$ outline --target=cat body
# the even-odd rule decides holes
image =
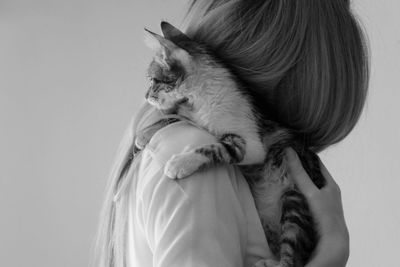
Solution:
[[[157,81],[162,80],[159,75],[165,75],[165,71],[159,70],[169,64],[160,59],[155,60],[150,64],[148,76],[154,79],[147,94],[147,101],[167,113],[175,113],[185,117],[194,122],[216,136],[221,137],[227,133],[233,134],[241,138],[246,147],[240,147],[242,155],[236,156],[244,157],[234,163],[247,164],[261,163],[265,158],[266,153],[260,133],[259,123],[253,109],[250,97],[243,91],[235,89],[239,86],[233,79],[232,75],[221,63],[216,61],[203,49],[200,50],[195,52],[202,56],[196,59],[191,58],[190,69],[194,72],[189,74],[187,70],[183,74],[185,66],[179,66],[171,67],[171,69],[180,69],[181,78],[176,78],[175,88],[179,83],[179,90],[170,91],[157,88],[166,85]],[[172,49],[177,49],[173,43],[166,43]],[[178,57],[188,57],[183,53],[179,53]],[[180,62],[187,62],[190,60],[185,60],[180,58]],[[180,177],[169,176],[172,178],[184,178]],[[212,71],[209,70],[212,65]],[[172,52],[169,56],[173,56]]]
[[[216,81],[218,82],[208,84],[207,87],[198,90],[199,94],[192,95],[192,99],[197,99],[193,101],[189,99],[187,104],[180,107],[178,114],[183,116],[194,122],[199,126],[204,128],[217,137],[221,138],[228,133],[233,134],[241,138],[245,148],[243,146],[243,159],[234,163],[241,164],[252,164],[264,161],[266,154],[259,131],[257,120],[253,118],[254,112],[249,104],[249,100],[247,96],[239,91],[233,93],[231,89],[236,85],[224,84],[224,81]],[[213,77],[204,77],[204,79],[213,79]]]
[[[302,266],[307,262],[317,242],[317,232],[305,198],[296,188],[293,182],[286,177],[286,166],[283,149],[290,146],[296,150],[306,170],[319,188],[325,182],[319,168],[318,157],[299,142],[295,132],[285,128],[267,118],[258,111],[255,98],[245,88],[235,75],[203,45],[196,43],[170,24],[163,22],[161,26],[164,37],[149,31],[149,45],[156,50],[156,55],[149,68],[148,73],[151,83],[146,96],[147,101],[163,112],[176,114],[186,118],[216,136],[218,142],[197,148],[189,147],[183,153],[173,156],[165,165],[165,173],[168,177],[176,179],[184,178],[201,169],[218,164],[235,164],[240,166],[251,188],[259,215],[270,246],[279,261],[269,260],[261,260],[255,266],[279,266],[283,267]],[[164,126],[165,122],[160,121],[159,125]]]

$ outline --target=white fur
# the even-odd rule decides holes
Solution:
[[[244,138],[246,145],[246,152],[243,160],[239,163],[244,165],[260,163],[264,161],[266,154],[263,143],[258,134],[258,127],[254,115],[250,101],[242,93],[236,89],[236,84],[228,79],[224,79],[216,80],[212,78],[199,76],[199,79],[203,79],[209,82],[204,83],[202,88],[198,88],[192,91],[192,98],[194,98],[193,109],[187,112],[183,111],[184,115],[188,117],[217,136],[220,136],[227,133],[234,133]],[[229,75],[224,69],[216,69],[214,74],[220,77],[225,77]]]
[[[150,32],[150,40],[149,45],[157,50],[157,55],[155,59],[167,64],[172,60],[177,60],[184,66],[186,71],[185,79],[173,92],[157,92],[157,103],[149,103],[156,106],[160,109],[168,110],[185,97],[189,102],[179,107],[179,114],[187,117],[195,123],[206,129],[218,138],[225,134],[234,134],[239,136],[245,140],[245,151],[243,160],[237,164],[247,165],[263,163],[267,152],[259,134],[259,130],[251,102],[237,87],[237,85],[227,70],[205,54],[195,59],[190,56],[186,50],[182,49],[163,37]],[[167,170],[171,176],[176,176],[180,172],[190,175],[189,170],[184,170],[186,165],[183,160],[174,160],[173,164],[167,166],[171,166],[171,170]],[[190,169],[195,169],[192,165]]]

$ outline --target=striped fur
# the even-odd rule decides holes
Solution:
[[[190,148],[181,154],[175,155],[165,165],[165,174],[171,178],[183,178],[199,170],[215,164],[236,164],[240,166],[251,188],[255,201],[270,247],[279,260],[261,260],[255,266],[279,266],[283,267],[302,266],[309,260],[318,240],[315,224],[304,196],[300,193],[292,181],[287,178],[284,149],[288,147],[295,149],[305,169],[317,186],[322,187],[325,182],[320,170],[318,156],[304,146],[300,135],[273,122],[257,111],[257,100],[248,94],[235,75],[202,44],[195,43],[171,25],[164,22],[162,28],[165,37],[150,32],[151,47],[156,48],[156,55],[149,68],[150,86],[146,96],[147,101],[165,113],[178,115],[188,119],[216,136],[216,143],[197,148]],[[139,135],[140,142],[135,142],[141,146],[147,142],[157,129],[171,122],[161,120]]]

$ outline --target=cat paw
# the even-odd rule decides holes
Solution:
[[[268,259],[263,259],[261,260],[260,260],[253,265],[253,267],[285,267],[281,265],[279,261]]]
[[[172,179],[181,179],[186,177],[192,174],[198,170],[205,162],[205,158],[198,154],[193,152],[188,152],[186,153],[178,154],[171,157],[166,164],[164,170],[165,175]]]

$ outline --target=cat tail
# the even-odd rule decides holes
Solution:
[[[315,248],[318,241],[318,234],[316,230],[317,229],[305,198],[300,192],[294,189],[285,192],[281,197],[282,205],[281,227],[280,248],[280,266],[289,267],[297,267],[304,266],[309,260]]]
[[[319,238],[316,225],[306,199],[302,193],[295,188],[285,192],[281,198],[282,203],[281,232],[280,246],[281,266],[304,266],[309,260],[315,248]],[[322,174],[320,167],[320,162],[319,158],[314,152],[300,144],[295,143],[290,146],[295,150],[298,155],[303,167],[315,185],[319,188],[323,187],[326,181]]]

